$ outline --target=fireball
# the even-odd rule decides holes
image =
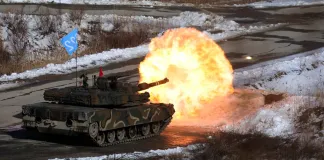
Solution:
[[[149,46],[149,50],[150,52],[140,64],[139,68],[140,78],[140,82],[151,82],[160,80],[166,77],[171,81],[167,83],[147,90],[151,96],[150,100],[153,102],[168,103],[173,103],[176,111],[175,118],[181,119],[183,117],[199,116],[199,112],[209,103],[217,97],[226,96],[234,91],[232,84],[233,78],[233,69],[224,52],[213,40],[203,33],[193,28],[179,28],[166,31],[161,37],[157,37],[152,40]]]

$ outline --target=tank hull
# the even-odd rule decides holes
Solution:
[[[28,128],[34,128],[43,133],[70,135],[85,134],[91,138],[92,138],[95,143],[100,146],[105,146],[132,140],[142,139],[148,137],[161,133],[165,127],[169,124],[175,111],[172,104],[154,103],[147,103],[121,108],[116,108],[107,106],[102,108],[59,104],[43,102],[42,103],[38,103],[22,106],[23,122],[23,127]],[[150,127],[150,133],[141,134],[146,127]],[[117,138],[119,133],[124,133],[126,136]],[[105,141],[99,141],[97,140],[104,137]],[[131,132],[135,129],[135,137]],[[111,134],[115,134],[114,139],[113,139]],[[110,135],[110,139],[108,140],[109,135]]]

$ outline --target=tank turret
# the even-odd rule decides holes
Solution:
[[[124,76],[108,76],[106,77],[98,77],[95,81],[94,86],[90,87],[86,86],[74,87],[68,87],[60,89],[55,88],[53,89],[45,90],[44,95],[44,99],[48,101],[57,102],[67,104],[92,105],[93,106],[126,105],[128,106],[134,103],[144,103],[149,102],[149,98],[150,96],[148,92],[140,93],[138,92],[166,83],[170,81],[166,78],[162,80],[150,83],[141,83],[137,85],[132,85],[128,83],[123,83],[118,81],[118,79]]]

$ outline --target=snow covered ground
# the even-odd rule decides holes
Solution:
[[[191,151],[200,149],[205,146],[202,144],[197,144],[193,145],[190,145],[186,147],[180,147],[172,148],[164,150],[151,150],[147,152],[143,152],[125,153],[117,154],[100,156],[98,157],[92,157],[74,158],[70,158],[58,159],[60,158],[50,159],[51,160],[97,160],[106,160],[125,159],[140,159],[156,157],[161,157],[170,155],[174,155],[181,154],[184,160],[185,159],[189,159],[192,157],[192,153]]]
[[[279,137],[305,140],[305,137],[320,146],[324,144],[324,102],[323,98],[324,92],[324,85],[322,77],[324,76],[324,47],[315,50],[283,58],[278,60],[274,60],[236,70],[235,75],[235,86],[241,88],[250,88],[259,89],[284,93],[289,93],[289,95],[282,100],[271,104],[267,104],[254,114],[247,117],[243,120],[237,123],[225,126],[223,131],[234,132],[242,134],[253,133],[261,133],[273,137]]]
[[[309,95],[315,93],[324,89],[323,76],[324,78],[324,47],[315,50],[302,53],[290,56],[280,59],[269,61],[251,66],[244,68],[239,69],[235,71],[234,85],[237,87],[247,87],[257,89],[265,89],[280,92],[286,92],[295,95]]]
[[[319,106],[321,102],[316,97],[304,96],[289,96],[281,101],[272,104],[266,105],[256,113],[248,117],[237,124],[225,126],[224,131],[231,132],[236,132],[241,134],[254,133],[261,133],[267,135],[271,137],[275,137],[279,136],[284,138],[297,137],[303,132],[297,130],[300,126],[305,125],[311,127],[313,123],[321,123],[324,117],[324,113],[317,115],[316,116],[317,112],[311,112],[314,116],[306,122],[302,123],[299,121],[300,117],[306,110],[313,109]],[[313,135],[317,134],[324,131],[319,124],[319,128],[313,130]],[[324,138],[323,136],[319,138],[324,142]],[[324,106],[320,108],[324,110]]]
[[[28,41],[28,51],[27,60],[36,60],[40,58],[47,57],[50,51],[49,48],[58,47],[59,42],[59,38],[66,34],[75,28],[79,28],[79,30],[88,30],[92,27],[91,23],[95,21],[100,23],[101,29],[107,32],[110,32],[116,28],[115,24],[121,22],[124,24],[118,27],[123,31],[127,32],[131,32],[136,29],[137,26],[132,24],[141,24],[137,27],[148,27],[148,31],[151,33],[161,33],[167,29],[172,28],[195,26],[201,27],[207,33],[217,32],[217,34],[210,34],[211,37],[216,40],[220,40],[245,34],[263,31],[283,25],[284,24],[275,24],[251,26],[242,26],[234,21],[232,20],[228,20],[221,16],[194,12],[182,12],[179,16],[175,16],[170,18],[156,18],[148,16],[120,16],[112,14],[108,15],[84,15],[79,26],[76,22],[72,21],[69,14],[64,14],[59,17],[54,16],[50,17],[51,23],[47,23],[47,21],[42,21],[40,16],[32,15],[25,15],[20,18],[25,20],[27,24],[27,38],[23,41]],[[16,36],[13,32],[16,32],[8,27],[13,23],[11,19],[17,18],[15,14],[0,14],[0,18],[4,20],[4,24],[1,28],[4,44],[9,50],[13,50],[11,39]],[[88,41],[93,37],[88,33],[80,32],[79,41]],[[88,46],[80,45],[81,50],[86,48]],[[52,28],[56,31],[49,31],[45,28]]]
[[[126,16],[109,15],[95,16],[85,15],[81,22],[80,28],[87,28],[90,21],[98,18],[106,30],[111,30],[114,26],[110,23],[117,18],[127,22],[133,23],[138,22],[142,24],[157,24],[163,22],[170,24],[169,28],[197,26],[201,27],[204,31],[204,32],[217,41],[246,34],[254,33],[276,28],[286,24],[272,24],[253,26],[242,26],[234,21],[225,19],[224,17],[216,15],[208,15],[203,13],[191,12],[183,12],[178,16],[167,18],[157,18],[142,16],[124,17]],[[102,65],[114,62],[123,61],[133,58],[144,56],[148,53],[148,44],[136,47],[123,49],[114,49],[95,54],[83,56],[78,58],[78,69],[83,70]],[[49,64],[45,67],[26,71],[21,73],[13,73],[10,75],[4,75],[0,77],[0,82],[14,81],[20,79],[29,79],[48,74],[66,74],[74,71],[75,63],[75,59],[72,59],[63,64]],[[37,16],[26,16],[25,17],[28,22],[29,30],[29,40],[34,44],[30,49],[32,53],[36,53],[32,56],[40,56],[38,52],[42,49],[46,50],[48,46],[50,46],[49,38],[52,34],[46,36],[42,35],[36,31],[37,25],[36,27]],[[59,27],[58,32],[66,33],[74,28],[75,24],[69,20],[68,15],[63,15],[62,19],[64,23]],[[4,40],[8,39],[8,33],[12,33],[5,27],[2,27]],[[163,30],[155,30],[154,32],[163,32]],[[219,33],[212,34],[216,31],[222,31]],[[126,27],[124,28],[128,30],[132,28]]]
[[[291,93],[291,95],[280,101],[265,105],[254,114],[247,117],[243,120],[237,123],[224,126],[223,130],[227,132],[234,132],[242,134],[251,133],[261,133],[273,137],[293,138],[296,139],[306,136],[311,137],[311,140],[323,145],[324,141],[324,110],[322,98],[314,94],[317,90],[321,91],[321,86],[324,67],[324,47],[319,49],[298,54],[280,59],[270,61],[247,67],[236,70],[234,76],[234,83],[236,87],[245,87]],[[190,151],[198,146],[191,145],[187,147],[180,147],[163,150],[152,150],[148,152],[139,152],[110,155],[106,155],[98,157],[70,158],[72,160],[95,160],[120,158],[123,159],[140,159],[152,157],[166,156],[171,154],[184,154],[188,159],[192,156]],[[106,51],[110,54],[95,55],[100,57],[120,52],[131,52],[123,55],[136,56],[141,54],[145,55],[147,51],[147,46],[140,46],[123,50]],[[128,57],[120,57],[120,59],[124,59]],[[74,66],[73,61],[70,66]],[[86,56],[85,59],[91,59]],[[101,61],[97,60],[101,63],[106,63]],[[119,53],[114,56],[118,57]],[[137,54],[134,55],[134,50]]]
[[[241,5],[233,5],[236,6],[243,7],[247,6],[257,8],[263,8],[276,7],[280,7],[297,6],[301,6],[318,5],[324,5],[324,0],[272,0],[270,1],[264,1],[247,4]]]
[[[136,22],[150,24],[158,24],[162,22],[165,23],[170,24],[169,28],[195,26],[199,26],[203,28],[205,33],[217,41],[251,33],[260,32],[282,26],[283,24],[260,25],[256,26],[241,26],[234,21],[225,19],[224,17],[215,15],[208,15],[203,13],[187,12],[183,12],[178,16],[167,18],[158,18],[142,16],[136,16],[128,17],[113,15],[105,15],[97,16],[85,15],[81,22],[80,29],[85,29],[89,27],[89,23],[95,19],[100,21],[102,30],[111,31],[114,27],[112,21],[117,19],[121,19],[132,23]],[[77,26],[75,23],[69,20],[69,16],[66,14],[61,17],[64,22],[62,25],[58,25],[58,33],[52,33],[47,35],[43,35],[39,33],[36,28],[40,27],[37,24],[39,17],[29,15],[24,16],[28,23],[28,39],[31,45],[29,49],[29,59],[33,59],[36,57],[47,57],[46,52],[53,42],[52,39],[68,32]],[[125,51],[133,55],[123,55],[124,50],[117,49],[79,58],[80,69],[82,70],[105,64],[110,60],[119,61],[125,60],[136,57],[143,56],[147,53],[147,45],[125,49]],[[72,59],[64,64],[50,64],[43,68],[26,71],[22,73],[13,73],[10,75],[4,75],[0,77],[0,82],[13,81],[19,79],[29,79],[48,74],[65,74],[73,72],[73,70],[75,59]],[[293,5],[299,5],[322,4],[324,0],[305,0],[301,1],[291,0],[275,0],[271,2],[260,2],[249,4],[250,6],[259,7]],[[63,0],[53,2],[70,3],[128,3],[128,1],[112,0],[108,1],[84,1]],[[5,25],[2,29],[2,38],[6,41],[11,33]],[[50,1],[14,0],[3,1],[5,2],[15,2],[42,3]],[[152,28],[152,32],[164,32],[159,28]],[[125,25],[124,30],[131,30],[130,25]],[[140,1],[146,3],[151,3],[151,1]],[[84,50],[84,45],[80,47]],[[9,85],[7,82],[6,89]],[[4,43],[8,46],[8,42]],[[1,84],[0,88],[4,88]],[[217,32],[216,35],[212,33]],[[219,33],[218,31],[223,31]],[[90,35],[85,35],[86,37]]]
[[[316,50],[298,54],[277,60],[270,61],[240,69],[235,71],[235,75],[234,83],[235,87],[260,89],[290,93],[291,95],[280,101],[266,105],[254,114],[247,117],[238,123],[225,126],[223,130],[227,132],[235,132],[243,134],[250,133],[261,133],[272,137],[299,138],[305,135],[311,136],[313,141],[324,144],[324,117],[323,100],[316,95],[317,92],[323,93],[324,85],[322,78],[324,67],[324,47]],[[275,27],[282,24],[263,26],[252,26],[248,28],[242,27],[233,21],[228,21],[218,16],[213,17],[215,21],[210,21],[210,17],[200,14],[194,15],[187,13],[182,15],[184,17],[174,17],[167,21],[175,22],[181,19],[187,19],[177,27],[183,27],[192,25],[203,26],[207,26],[205,33],[210,35],[215,40],[219,40],[234,36],[256,32]],[[143,45],[138,47],[123,49],[115,49],[92,55],[87,55],[78,59],[79,66],[81,70],[113,62],[121,61],[146,55],[148,51],[148,45]],[[190,151],[197,149],[198,145],[189,145],[191,146],[173,148],[165,150],[152,150],[148,152],[139,152],[108,155],[97,157],[69,158],[72,160],[89,160],[118,159],[140,159],[161,156],[166,156],[172,154],[184,154],[187,159],[192,156]],[[75,64],[75,58],[63,64],[50,64],[43,68],[32,70],[17,74],[5,75],[0,77],[0,81],[10,81],[20,79],[32,78],[48,74],[63,74],[73,72]],[[283,1],[275,0],[271,3],[255,3],[249,5],[257,8],[278,6],[301,5],[320,4],[324,2],[320,1]],[[223,30],[223,33],[213,34],[209,33],[219,29]],[[1,87],[10,87],[15,84],[6,83],[5,85],[1,85]],[[154,19],[143,17],[144,21],[154,21]],[[107,23],[103,22],[108,29],[111,26]]]
[[[22,83],[17,83],[10,82],[8,83],[4,83],[0,85],[0,91],[3,90],[9,89],[10,88],[17,87],[21,85],[22,85]],[[24,84],[26,83],[23,83],[23,85]]]
[[[140,5],[159,6],[176,6],[174,5],[183,6],[194,6],[191,4],[185,4],[169,3],[151,0],[2,0],[2,2],[7,3],[54,3],[73,4],[88,4],[107,5]]]
[[[144,56],[147,54],[148,50],[148,46],[147,45],[138,46],[138,47],[123,49],[114,49],[100,53],[96,54],[81,56],[83,57],[78,57],[78,70],[83,70],[102,65],[121,61],[126,61],[126,60],[138,57]],[[13,73],[10,75],[4,75],[0,77],[0,81],[4,81],[22,79],[34,78],[42,75],[51,74],[64,74],[74,72],[75,70],[76,59],[75,58],[63,64],[49,64],[45,67],[37,69],[32,70],[28,70],[24,72],[17,74],[18,73]]]
[[[186,3],[164,2],[157,1],[153,0],[2,0],[3,3],[53,3],[74,4],[87,4],[108,5],[137,5],[158,6],[195,6],[194,4]],[[244,5],[238,4],[237,4],[233,6],[243,7],[247,6],[257,8],[279,7],[297,6],[318,5],[322,5],[324,4],[324,0],[264,0],[264,1],[247,4],[242,4]],[[200,7],[213,7],[213,5],[209,4],[201,4]]]

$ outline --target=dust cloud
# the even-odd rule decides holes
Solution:
[[[214,99],[210,103],[206,104],[203,108],[196,113],[196,116],[189,116],[181,117],[181,119],[174,119],[170,125],[173,126],[192,126],[219,127],[223,125],[233,124],[241,120],[245,117],[254,113],[263,106],[265,102],[264,95],[259,90],[236,89],[233,94],[227,95],[229,96],[218,97]]]

